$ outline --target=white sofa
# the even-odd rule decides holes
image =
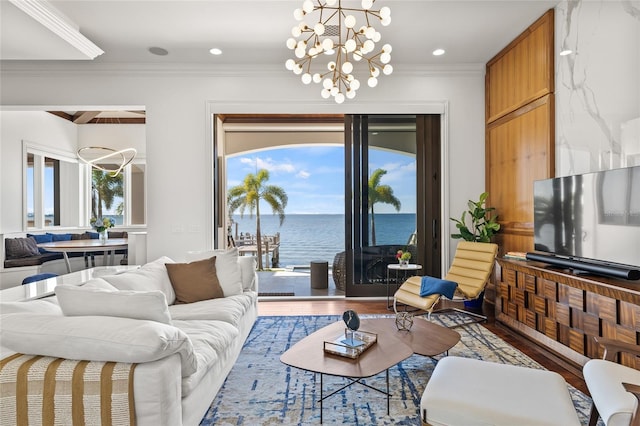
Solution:
[[[257,317],[257,276],[255,272],[255,259],[251,257],[237,257],[237,253],[203,252],[187,256],[189,261],[217,254],[216,268],[225,297],[185,304],[173,304],[176,298],[165,264],[176,262],[164,257],[132,271],[91,280],[80,287],[59,286],[54,297],[26,302],[9,302],[0,304],[1,319],[0,336],[2,358],[17,352],[63,358],[136,363],[133,384],[136,421],[138,425],[198,425],[235,362]],[[229,280],[234,281],[233,287],[229,287]]]

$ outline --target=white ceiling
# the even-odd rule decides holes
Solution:
[[[150,0],[128,1],[102,0],[74,0],[68,1],[48,0],[49,4],[62,13],[77,26],[80,32],[105,52],[92,61],[96,63],[171,63],[227,64],[283,65],[294,54],[284,46],[291,29],[297,23],[293,17],[293,10],[302,6],[302,0],[223,1],[219,0]],[[392,13],[391,26],[378,28],[382,35],[382,42],[393,45],[392,62],[396,70],[405,66],[468,64],[485,63],[547,10],[557,4],[558,0],[509,0],[495,1],[473,0],[469,1],[455,0],[436,1],[424,0],[377,0],[375,7],[390,6]],[[78,60],[83,57],[78,51],[6,0],[0,0],[0,60]],[[169,50],[166,56],[152,55],[147,49],[154,46]],[[447,50],[445,56],[435,57],[430,53],[439,46]],[[215,56],[208,53],[213,46],[223,50],[223,55]],[[351,3],[359,6],[359,1],[342,0],[343,5]]]

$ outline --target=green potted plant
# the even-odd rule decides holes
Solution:
[[[486,207],[486,200],[489,194],[485,192],[480,195],[478,201],[468,201],[468,210],[463,212],[460,219],[449,218],[456,224],[459,233],[451,234],[451,237],[455,239],[464,239],[465,241],[489,243],[492,236],[496,234],[500,229],[500,225],[497,221],[497,216],[491,213],[496,209],[492,207]],[[476,300],[464,302],[465,307],[472,309],[478,309],[482,307],[484,290]],[[467,224],[467,212],[471,220],[470,228]]]
[[[458,232],[450,235],[455,239],[464,239],[465,241],[480,242],[490,242],[491,238],[499,231],[500,225],[497,221],[497,215],[492,214],[495,208],[485,206],[489,193],[485,192],[480,195],[479,201],[468,200],[468,211],[463,211],[460,219],[450,218],[456,225]],[[467,224],[467,212],[471,221],[470,227]]]

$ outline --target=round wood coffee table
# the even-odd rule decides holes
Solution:
[[[343,321],[338,321],[312,333],[295,344],[280,357],[281,362],[293,367],[320,374],[320,423],[323,419],[322,410],[324,400],[357,382],[387,396],[387,415],[389,415],[390,394],[389,389],[389,368],[414,354],[433,356],[446,352],[460,341],[460,335],[454,331],[419,318],[415,318],[413,326],[410,331],[401,331],[396,328],[395,318],[362,319],[360,330],[377,334],[377,342],[367,349],[357,359],[352,359],[324,352],[324,342],[334,340],[344,333],[345,325]],[[348,378],[351,382],[326,396],[323,393],[323,378],[324,374]],[[360,380],[374,376],[386,371],[386,391],[369,386]]]

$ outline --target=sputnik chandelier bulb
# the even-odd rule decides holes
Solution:
[[[361,83],[354,75],[354,63],[361,62],[368,66],[368,85],[373,88],[377,85],[380,72],[386,75],[393,73],[393,68],[390,64],[392,47],[388,44],[383,45],[381,50],[375,53],[376,45],[381,39],[381,35],[372,25],[372,21],[379,21],[384,27],[390,24],[391,20],[389,7],[384,7],[374,11],[373,6],[376,0],[361,0],[362,9],[343,6],[343,0],[305,0],[301,9],[294,10],[294,17],[300,23],[292,28],[292,37],[287,40],[286,44],[289,49],[293,50],[296,58],[287,60],[285,66],[295,74],[300,75],[303,84],[322,83],[321,96],[326,99],[332,96],[337,103],[343,103],[345,98],[353,99]],[[324,55],[329,58],[323,70],[312,73],[312,63],[315,58],[317,64]],[[306,21],[313,12],[320,14],[311,24]]]

